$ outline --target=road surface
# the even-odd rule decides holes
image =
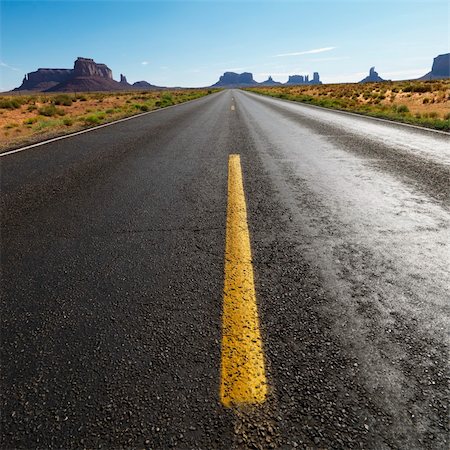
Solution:
[[[189,103],[1,157],[2,237],[1,448],[289,448],[448,449],[448,347],[449,313],[450,135],[259,96],[238,90],[227,90]],[[266,401],[255,406],[225,407],[220,400],[222,323],[227,202],[228,155],[240,155],[257,304],[267,383]]]

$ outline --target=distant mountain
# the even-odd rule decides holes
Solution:
[[[36,71],[26,74],[20,87],[13,90],[16,91],[66,92],[107,91],[114,91],[140,89],[156,89],[157,87],[143,81],[133,85],[129,84],[125,76],[121,74],[120,82],[114,80],[111,69],[104,64],[97,63],[92,59],[88,58],[78,57],[74,64],[74,69],[47,69],[41,68]]]
[[[305,84],[305,82],[309,82],[309,77],[307,74],[306,76],[300,75],[290,75],[286,84],[288,85],[292,85]]]
[[[219,81],[215,83],[212,87],[226,87],[235,86],[233,87],[242,86],[249,86],[258,84],[253,78],[253,74],[247,72],[240,74],[232,72],[225,72],[219,79]]]
[[[219,81],[212,85],[211,87],[238,87],[261,86],[270,86],[283,85],[283,83],[275,81],[271,76],[266,80],[260,83],[256,82],[253,78],[253,74],[247,72],[240,74],[232,72],[226,72],[220,77]],[[284,85],[293,85],[316,84],[322,84],[318,73],[314,72],[312,80],[309,80],[309,76],[295,75],[289,76],[289,81]]]
[[[149,89],[147,90],[154,89],[160,89],[162,88],[151,84],[146,81],[139,81],[134,83],[133,83],[132,87],[138,89]]]
[[[385,80],[381,78],[375,70],[375,67],[371,67],[373,68],[370,68],[369,74],[367,77],[360,81],[360,83],[373,82],[380,82],[385,81]]]
[[[294,85],[313,84],[315,85],[323,83],[320,81],[320,77],[318,72],[314,72],[313,75],[313,79],[309,81],[309,75],[293,75],[289,76],[288,80],[286,84],[287,85]]]
[[[450,78],[450,53],[439,55],[434,58],[432,67],[431,71],[422,77],[417,80],[424,81],[429,80]]]
[[[274,81],[272,77],[270,76],[269,75],[268,79],[258,84],[266,86],[271,86],[282,85],[282,83],[280,82]]]
[[[131,86],[128,82],[126,76],[122,74],[120,74],[120,82],[119,80],[120,84],[121,84],[125,86],[131,87]]]
[[[72,77],[73,73],[73,69],[53,69],[41,68],[36,71],[26,74],[20,87],[14,89],[14,91],[19,91],[23,90],[30,91],[45,91],[54,87]]]

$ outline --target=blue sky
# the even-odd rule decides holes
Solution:
[[[224,71],[251,71],[258,82],[270,75],[278,81],[286,81],[289,74],[310,74],[317,70],[324,82],[354,82],[364,78],[372,65],[385,79],[401,79],[418,77],[430,70],[433,58],[439,54],[449,52],[449,3],[445,0],[415,0],[255,1],[151,1],[139,0],[67,1],[8,1],[0,0],[1,35],[0,50],[0,90],[7,90],[20,85],[23,75],[40,67],[71,68],[77,56],[89,57],[110,67],[116,80],[124,73],[130,82],[144,80],[163,86],[205,86],[214,83]]]

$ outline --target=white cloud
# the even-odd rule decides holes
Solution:
[[[145,66],[149,64],[149,62],[148,61],[144,61],[140,63]]]
[[[20,71],[20,69],[13,67],[7,64],[2,61],[0,61],[0,67],[4,67],[11,70],[16,71]]]
[[[313,49],[305,51],[289,53],[279,54],[275,55],[275,57],[279,57],[298,56],[308,54],[313,54],[325,52],[330,51],[336,48],[337,47],[325,47],[323,48]]]

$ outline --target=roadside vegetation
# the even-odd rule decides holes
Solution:
[[[178,89],[176,90],[123,92],[113,93],[94,93],[52,94],[39,93],[24,95],[0,95],[0,150],[17,147],[55,136],[69,133],[134,115],[174,105],[205,96],[219,90],[217,89]]]
[[[362,114],[427,127],[444,131],[450,131],[450,80],[421,81],[407,81],[353,84],[260,87],[246,89],[264,95],[335,109],[349,111]]]

